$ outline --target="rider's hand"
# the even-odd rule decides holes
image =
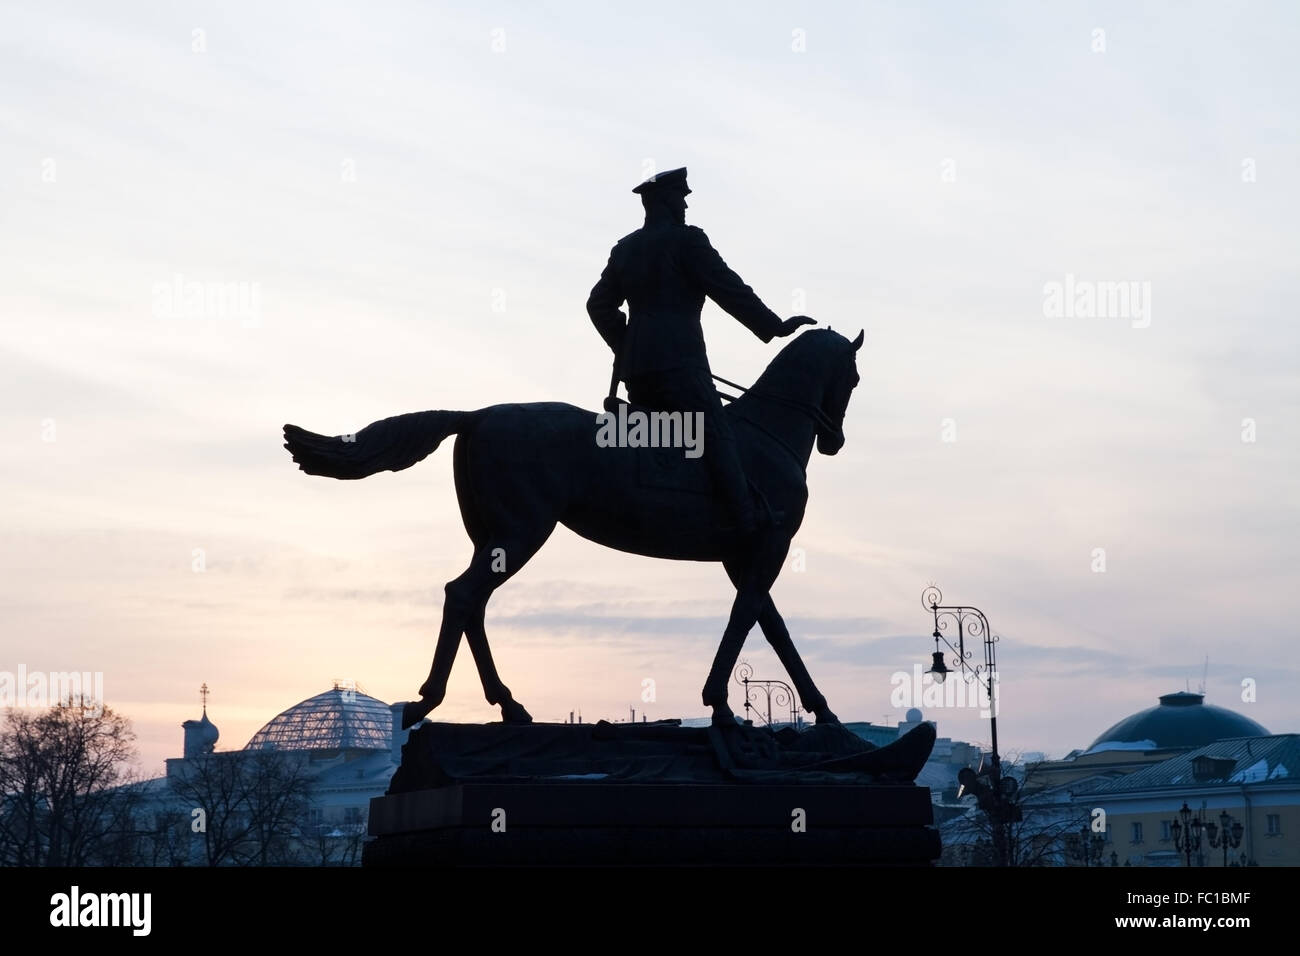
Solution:
[[[800,315],[791,317],[783,321],[778,334],[781,337],[786,337],[792,334],[802,327],[808,325],[815,325],[817,321],[807,316]]]

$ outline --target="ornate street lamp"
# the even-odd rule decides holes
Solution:
[[[1176,851],[1183,853],[1185,857],[1185,865],[1190,868],[1192,854],[1200,851],[1204,823],[1198,815],[1194,815],[1185,800],[1182,808],[1178,812],[1178,817],[1171,822],[1171,830]]]
[[[928,673],[932,674],[937,683],[942,684],[945,680],[949,672],[944,661],[944,653],[937,649],[932,656],[932,666]],[[935,636],[937,638],[941,636],[936,633]]]
[[[958,672],[984,689],[988,703],[991,729],[991,762],[987,770],[982,763],[978,772],[964,767],[957,776],[960,786],[958,798],[972,792],[990,820],[998,865],[1009,867],[1012,863],[1010,824],[1022,820],[1022,812],[1015,798],[1019,783],[1012,777],[1003,777],[997,739],[997,678],[995,646],[999,639],[993,632],[984,613],[974,606],[942,605],[942,591],[932,584],[923,590],[922,605],[932,613],[935,647],[929,672],[937,683],[942,683],[950,673]],[[982,664],[971,664],[972,652],[965,645],[967,637],[984,643],[984,659]],[[952,668],[947,665],[941,643],[948,647],[952,662]],[[952,624],[956,624],[955,645],[946,634]]]
[[[1218,826],[1212,820],[1204,825],[1210,848],[1223,848],[1223,867],[1228,867],[1228,854],[1230,849],[1235,849],[1240,846],[1243,834],[1243,827],[1240,821],[1234,818],[1225,810],[1220,814]]]
[[[1084,867],[1095,866],[1101,866],[1104,852],[1105,838],[1101,833],[1093,833],[1087,825],[1081,827],[1078,833],[1067,836],[1066,841],[1067,854],[1073,859],[1082,861]],[[1117,865],[1117,854],[1112,852],[1112,866]]]
[[[734,680],[743,687],[745,703],[745,724],[752,724],[752,713],[758,700],[758,694],[762,692],[766,706],[766,722],[769,727],[773,722],[772,706],[774,702],[779,707],[789,707],[791,725],[796,727],[800,724],[799,716],[801,709],[796,693],[787,682],[780,680],[757,680],[752,677],[753,667],[746,661],[741,661],[733,673]]]

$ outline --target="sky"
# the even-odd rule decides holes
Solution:
[[[1298,732],[1296,620],[1286,605],[1300,571],[1300,334],[1296,328],[1300,73],[1293,55],[1300,10],[1282,3],[719,4],[195,2],[21,4],[4,0],[0,71],[0,670],[102,672],[107,704],[133,719],[144,772],[181,753],[181,721],[198,716],[203,682],[223,748],[238,748],[273,715],[343,679],[388,702],[413,698],[429,667],[445,585],[470,557],[453,490],[449,445],[413,469],[346,483],[301,474],[280,445],[283,422],[337,435],[399,412],[553,400],[598,409],[611,361],[584,308],[614,242],[641,224],[634,186],[656,170],[689,167],[689,218],[771,308],[865,336],[843,452],[810,462],[808,513],[773,595],[813,676],[841,718],[895,723],[905,715],[891,677],[929,663],[932,624],[920,591],[934,581],[950,602],[980,606],[999,636],[1001,749],[1061,756],[1164,693],[1190,688],[1279,732]],[[537,720],[693,717],[731,600],[721,568],[607,552],[562,528],[489,605],[487,627],[500,675]],[[702,320],[714,372],[751,382],[777,352],[709,303]],[[463,646],[438,720],[495,720]],[[942,735],[987,744],[989,725],[976,708],[926,708]],[[785,677],[756,630],[743,652],[758,677]]]

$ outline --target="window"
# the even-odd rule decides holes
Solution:
[[[362,811],[360,807],[347,807],[345,811],[345,823],[348,825],[359,825],[364,822],[362,818]]]
[[[1267,835],[1272,836],[1281,835],[1280,814],[1267,814],[1266,819],[1266,829]]]
[[[1161,841],[1167,842],[1172,839],[1171,826],[1171,821],[1167,820],[1161,820]]]
[[[1143,828],[1141,822],[1133,822],[1131,825],[1131,842],[1137,844],[1143,842]]]

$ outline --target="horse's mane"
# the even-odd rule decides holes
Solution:
[[[782,348],[755,382],[753,387],[766,386],[773,389],[783,383],[803,381],[824,371],[827,357],[836,351],[852,348],[853,343],[845,337],[829,328],[806,330]]]

